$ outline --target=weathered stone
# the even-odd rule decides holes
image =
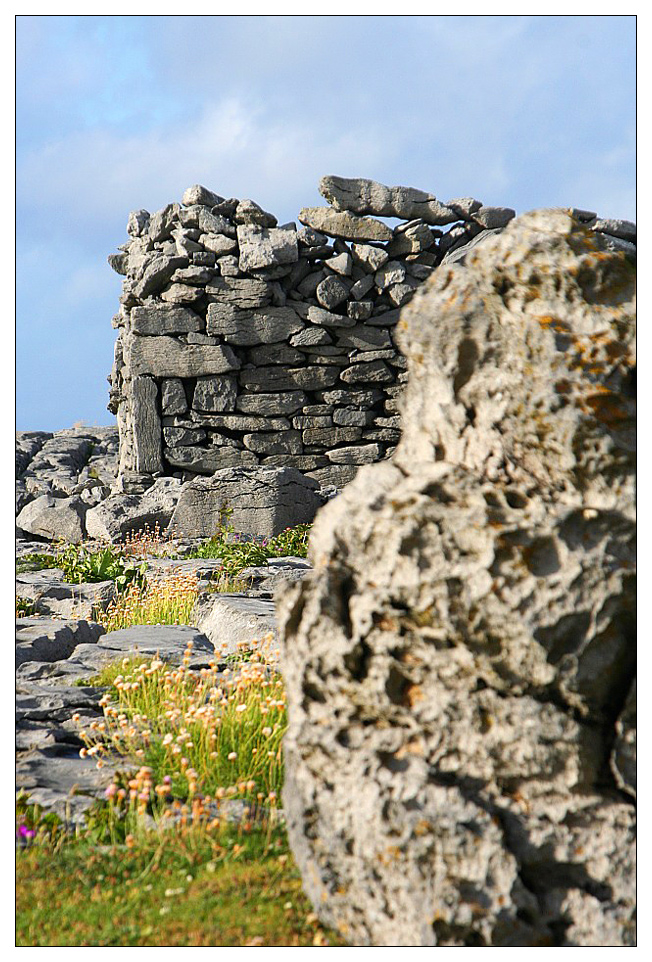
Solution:
[[[414,188],[400,187],[387,187],[372,180],[357,178],[350,179],[332,176],[321,177],[318,190],[332,205],[337,211],[352,211],[358,214],[371,214],[376,216],[395,217],[406,220],[420,219],[429,224],[440,225],[454,222],[459,219],[458,213],[437,200],[435,196]]]
[[[332,463],[339,464],[352,464],[356,465],[367,464],[377,461],[383,452],[380,444],[372,443],[344,447],[326,451],[326,456]]]
[[[198,474],[212,474],[220,470],[242,466],[252,466],[257,463],[257,459],[253,452],[235,449],[230,446],[222,446],[209,448],[176,446],[171,448],[164,448],[164,459],[174,468],[180,468]]]
[[[365,363],[356,363],[342,371],[340,377],[346,383],[354,384],[371,382],[374,383],[394,382],[394,376],[382,359]]]
[[[245,434],[243,439],[246,448],[256,453],[269,455],[274,454],[300,454],[303,450],[300,431],[285,429],[282,434],[274,433]]]
[[[323,923],[338,928],[353,945],[446,946],[622,946],[635,944],[634,805],[629,804],[635,640],[633,617],[634,407],[630,380],[634,346],[634,271],[620,254],[595,256],[596,239],[562,211],[537,211],[516,220],[469,255],[466,270],[442,271],[401,315],[401,343],[410,362],[402,440],[392,462],[361,468],[353,482],[319,513],[310,541],[314,573],[282,592],[277,611],[290,724],[284,743],[286,774],[283,801],[290,840],[308,895]]]
[[[239,376],[240,385],[253,392],[284,391],[296,389],[307,391],[317,391],[333,386],[339,378],[339,368],[334,369],[315,366],[308,366],[300,368],[286,368],[279,366],[243,369]]]
[[[135,335],[126,335],[124,345],[124,355],[132,377],[145,374],[166,378],[180,377],[185,378],[224,373],[240,368],[240,363],[228,345],[211,346],[207,345],[186,345],[169,336],[142,337]]]
[[[276,343],[252,348],[247,353],[248,361],[252,364],[258,366],[258,365],[281,364],[289,366],[299,365],[305,361],[305,355],[300,350],[282,343]]]
[[[258,225],[264,228],[275,228],[277,224],[277,220],[274,215],[263,210],[260,206],[250,199],[242,199],[237,205],[233,218],[237,224],[252,225]]]
[[[163,428],[163,438],[164,444],[168,447],[186,446],[190,445],[201,444],[206,441],[206,431],[199,429],[194,429],[183,427],[169,427],[167,426]]]
[[[435,239],[430,229],[421,221],[402,230],[399,228],[395,229],[394,238],[388,246],[388,254],[392,257],[422,252],[427,250],[433,246]]]
[[[80,497],[56,497],[46,494],[35,498],[24,506],[16,518],[17,527],[31,534],[50,540],[63,540],[70,543],[78,543],[83,541],[86,533],[85,522],[87,506]]]
[[[262,537],[274,537],[289,526],[311,522],[321,503],[316,493],[318,485],[291,468],[258,468],[253,469],[239,468],[217,472],[210,478],[198,478],[184,484],[181,496],[170,523],[170,531],[188,537],[211,537],[219,527],[225,507],[232,509],[229,521],[237,531]]]
[[[386,241],[391,240],[392,236],[391,228],[379,221],[372,218],[359,217],[352,213],[346,212],[339,212],[327,207],[302,208],[298,216],[300,222],[330,236],[356,241]]]
[[[167,283],[176,270],[188,266],[188,256],[168,256],[160,254],[153,256],[149,259],[142,275],[133,288],[133,293],[136,298],[144,299],[160,291]]]
[[[128,534],[141,531],[148,527],[151,532],[157,525],[162,531],[167,526],[180,494],[181,483],[177,478],[166,477],[157,479],[142,495],[132,494],[113,494],[97,506],[89,510],[86,517],[86,525],[89,536],[100,541],[114,542],[123,540]]]
[[[387,330],[380,328],[369,328],[365,325],[357,325],[347,330],[338,332],[337,341],[337,345],[349,348],[358,348],[364,350],[372,350],[377,348],[381,348],[391,347],[392,341],[390,334]]]
[[[312,347],[328,345],[332,345],[332,339],[328,332],[322,328],[312,327],[307,327],[295,334],[290,339],[290,344],[295,347]]]
[[[261,650],[267,636],[276,637],[276,628],[273,602],[256,598],[250,598],[214,593],[204,593],[195,605],[191,616],[193,621],[212,643],[220,657],[232,654],[241,654],[245,645],[250,650]]]
[[[108,255],[107,260],[111,268],[117,273],[123,276],[127,274],[129,259],[128,254],[123,252],[124,253],[113,253]]]
[[[150,219],[150,215],[148,211],[144,209],[140,209],[135,211],[131,211],[128,218],[127,227],[127,232],[130,236],[135,237],[139,236],[146,232]]]
[[[201,317],[188,308],[158,304],[154,306],[141,306],[132,308],[130,315],[130,327],[132,332],[141,335],[161,335],[186,333],[190,331],[201,331],[204,325]]]
[[[339,278],[333,275],[329,275],[320,282],[316,289],[316,296],[321,306],[330,311],[348,299],[349,295],[349,287]]]
[[[229,305],[242,310],[264,307],[271,302],[272,294],[272,285],[265,280],[259,279],[221,277],[216,277],[206,287],[206,292],[218,298],[221,304]]]
[[[372,411],[360,410],[353,408],[338,408],[334,410],[332,417],[334,424],[341,426],[353,426],[360,427],[367,426],[373,423],[374,416]]]
[[[512,208],[496,207],[480,207],[472,216],[476,222],[486,229],[504,228],[515,216],[515,212]]]
[[[142,473],[156,473],[161,471],[161,424],[158,412],[158,387],[151,377],[134,377],[131,384],[131,404],[133,439],[133,466],[136,471]]]
[[[192,415],[193,419],[208,427],[233,431],[284,431],[290,427],[290,423],[286,418],[272,417],[258,417],[250,415],[208,415],[196,414],[193,410]]]
[[[198,184],[186,189],[183,194],[181,202],[184,206],[188,207],[196,205],[203,205],[212,207],[222,202],[223,198],[211,191],[201,185]]]
[[[63,581],[64,574],[61,569],[48,569],[40,571],[16,574],[16,596],[32,602],[34,614],[60,618],[92,620],[97,614],[97,609],[104,609],[115,595],[115,582],[109,581],[72,585]]]
[[[302,408],[308,400],[307,395],[301,391],[282,392],[271,394],[240,394],[237,399],[236,408],[246,414],[277,415],[291,414]]]
[[[66,621],[38,617],[16,619],[16,667],[27,661],[55,661],[69,657],[78,645],[95,643],[105,630],[101,625],[81,620]]]
[[[164,379],[161,384],[161,398],[162,414],[169,416],[183,414],[188,410],[188,405],[182,381],[176,377],[169,379]]]
[[[384,290],[394,284],[402,283],[406,276],[406,269],[400,262],[394,261],[388,261],[375,275],[374,280],[376,285],[380,290]]]
[[[332,464],[327,467],[319,468],[313,471],[306,472],[306,476],[319,482],[322,487],[331,486],[340,489],[351,482],[357,473],[359,467],[352,465],[336,465]]]
[[[194,266],[178,269],[172,276],[171,281],[176,284],[184,284],[190,286],[196,285],[203,286],[214,278],[214,271],[207,267]]]
[[[347,305],[347,312],[348,316],[357,321],[369,319],[373,312],[373,301],[359,301],[357,302],[349,302]]]
[[[314,324],[329,327],[354,327],[355,321],[347,316],[333,313],[322,308],[311,305],[308,310],[307,316],[309,321]]]
[[[214,254],[218,258],[233,254],[239,248],[236,239],[221,233],[203,233],[200,237],[200,243],[204,250]]]
[[[590,226],[592,230],[597,231],[620,238],[624,240],[636,243],[637,233],[636,224],[626,220],[602,218],[598,218],[591,222]]]
[[[197,378],[192,405],[195,410],[206,412],[234,411],[237,394],[237,384],[235,378],[231,376],[226,375],[222,376]]]
[[[336,424],[332,427],[307,428],[302,431],[305,446],[318,446],[326,449],[339,444],[356,441],[361,438],[361,428],[356,426],[340,426]]]
[[[240,251],[239,266],[241,271],[245,272],[275,266],[295,263],[298,259],[298,252],[296,231],[282,228],[270,228],[258,226],[254,224],[243,224],[237,228],[237,238]]]
[[[239,346],[253,346],[284,341],[304,328],[304,322],[291,307],[269,307],[249,312],[241,311],[228,305],[212,304],[208,307],[206,327],[209,334],[217,334],[227,343]]]

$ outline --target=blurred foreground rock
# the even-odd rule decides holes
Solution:
[[[291,844],[316,912],[355,946],[623,946],[635,944],[634,795],[635,700],[634,565],[634,267],[566,211],[532,211],[467,253],[464,265],[443,266],[415,296],[399,322],[401,346],[409,360],[409,381],[402,407],[404,436],[391,462],[361,468],[354,482],[319,513],[310,546],[314,571],[282,592],[277,612],[289,712],[284,803]]]

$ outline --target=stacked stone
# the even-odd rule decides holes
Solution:
[[[119,487],[136,491],[156,476],[174,474],[186,478],[236,466],[285,466],[295,468],[325,485],[341,486],[352,479],[359,465],[390,457],[400,437],[397,399],[406,378],[406,363],[393,338],[400,309],[440,264],[463,260],[468,248],[503,228],[516,213],[510,208],[487,207],[473,198],[457,198],[443,204],[432,195],[412,188],[386,187],[370,180],[323,177],[319,189],[331,206],[302,209],[296,223],[278,226],[276,218],[250,200],[225,199],[198,185],[185,190],[181,204],[172,203],[151,216],[145,209],[130,213],[127,230],[131,240],[108,258],[113,269],[125,276],[120,308],[113,325],[120,329],[112,374],[109,410],[117,414],[120,437]],[[624,246],[631,241],[629,225],[617,235]],[[397,218],[402,222],[392,228],[377,217]],[[580,210],[585,223],[597,216]]]

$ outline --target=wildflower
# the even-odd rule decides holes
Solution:
[[[230,761],[235,761],[237,757],[237,753],[233,751],[228,754],[227,759]]]

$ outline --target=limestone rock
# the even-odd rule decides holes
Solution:
[[[537,211],[519,218],[467,255],[466,267],[445,268],[417,294],[398,322],[410,374],[403,404],[403,436],[392,462],[360,468],[354,481],[318,514],[311,539],[312,573],[281,593],[277,613],[290,725],[284,744],[286,775],[283,802],[291,844],[316,913],[354,945],[433,946],[622,946],[635,944],[634,806],[628,797],[632,790],[634,634],[634,404],[631,385],[634,345],[634,272],[624,256],[599,250],[597,238],[562,211]]]
[[[380,221],[367,217],[360,217],[347,211],[338,212],[328,207],[315,207],[311,208],[303,208],[297,217],[301,223],[330,236],[356,241],[388,241],[392,239],[392,230]]]
[[[81,497],[54,497],[50,495],[42,495],[25,505],[16,519],[17,526],[28,533],[54,541],[62,539],[70,543],[79,543],[85,538],[85,521],[87,506]]]
[[[113,494],[96,507],[89,510],[87,514],[87,530],[90,537],[102,541],[116,542],[124,539],[127,534],[149,528],[152,532],[157,524],[162,531],[167,527],[180,494],[181,482],[176,478],[160,478],[141,495],[133,494]]]
[[[263,227],[253,224],[243,224],[237,228],[237,236],[240,252],[239,267],[242,272],[281,265],[295,263],[298,259],[298,252],[296,231],[282,228],[271,228]]]
[[[223,200],[223,198],[199,184],[191,186],[185,190],[182,197],[182,204],[187,207],[198,205],[202,205],[212,207],[220,204]]]
[[[414,188],[400,187],[388,187],[368,179],[356,178],[351,179],[332,176],[321,177],[319,185],[320,192],[332,205],[337,211],[351,211],[357,214],[369,214],[377,216],[396,217],[406,220],[420,219],[429,224],[440,225],[451,223],[459,219],[459,214],[454,210],[441,203],[435,196]]]
[[[270,633],[275,638],[276,628],[274,612],[274,605],[272,601],[214,592],[204,592],[196,603],[191,616],[193,622],[211,642],[220,657],[241,652],[244,644],[250,645],[252,649],[260,649],[264,638]]]
[[[292,468],[237,468],[217,471],[209,478],[197,478],[183,485],[180,498],[170,521],[170,530],[178,536],[207,538],[213,536],[224,519],[224,508],[233,509],[229,521],[236,531],[263,537],[273,537],[289,526],[311,522],[322,503],[316,493],[319,486]]]
[[[241,364],[227,345],[204,345],[184,344],[169,336],[141,337],[137,335],[127,335],[124,344],[124,353],[129,365],[132,376],[143,375],[166,378],[183,377],[196,377],[227,372],[239,368]]]

